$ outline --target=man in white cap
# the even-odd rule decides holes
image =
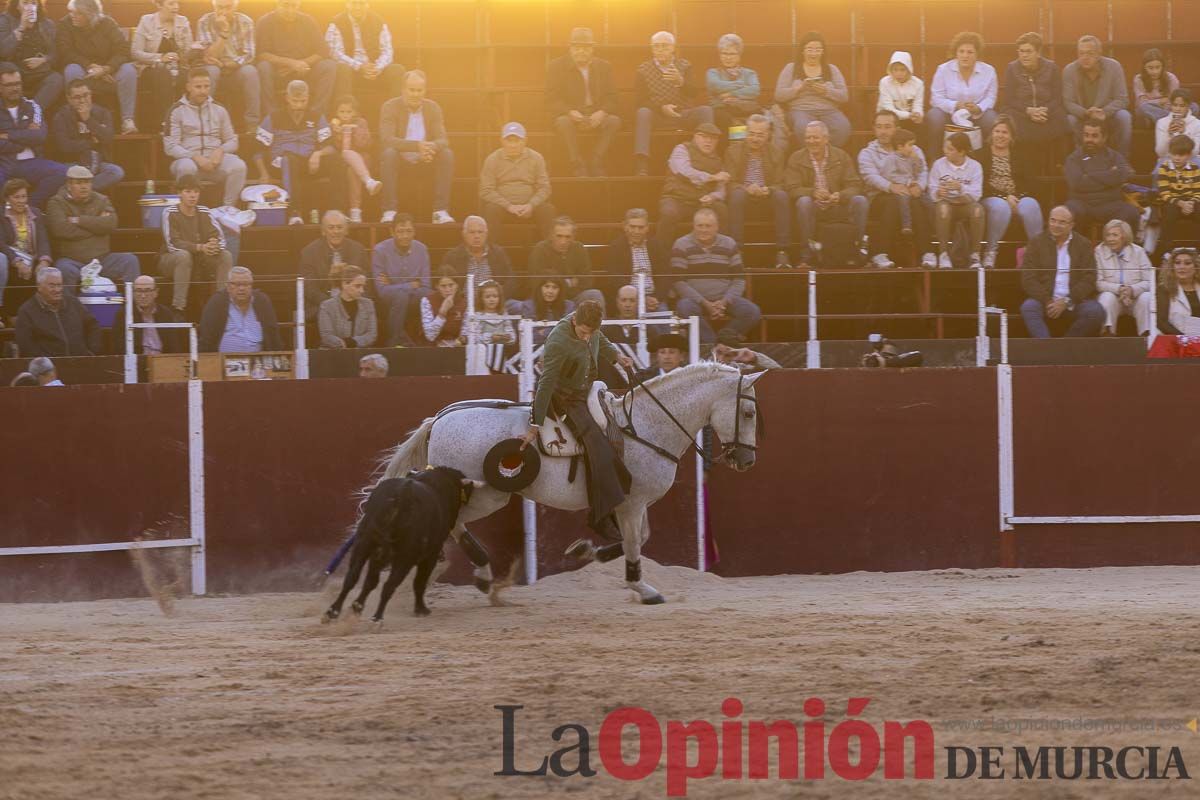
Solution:
[[[611,63],[594,57],[595,36],[590,28],[580,27],[572,30],[569,40],[569,53],[551,62],[546,76],[546,106],[551,116],[553,126],[566,144],[573,174],[577,177],[604,177],[604,158],[620,125],[617,115],[618,99]],[[578,133],[597,133],[595,148],[586,163],[579,146]]]
[[[80,282],[81,268],[93,260],[99,261],[102,267],[100,274],[117,282],[129,282],[141,274],[137,257],[131,253],[111,253],[110,236],[117,226],[117,215],[110,200],[93,189],[93,173],[82,165],[73,165],[67,169],[66,184],[47,203],[47,226],[54,251],[58,256],[54,264],[62,273],[62,279],[68,290],[73,292]]]
[[[479,184],[479,195],[483,207],[482,211],[493,239],[499,241],[501,227],[505,221],[536,222],[538,239],[549,236],[556,213],[550,202],[551,186],[545,160],[541,154],[526,146],[526,130],[522,124],[514,121],[506,124],[501,131],[501,147],[488,156],[482,166]]]

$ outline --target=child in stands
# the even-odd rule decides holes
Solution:
[[[1153,174],[1154,186],[1160,208],[1161,224],[1158,253],[1169,254],[1174,245],[1180,220],[1200,222],[1200,164],[1195,155],[1196,144],[1192,138],[1185,135],[1177,135],[1170,140],[1168,157],[1160,160]]]
[[[382,189],[382,183],[371,176],[366,164],[363,154],[371,145],[371,136],[367,122],[359,113],[356,100],[349,95],[338,100],[334,117],[331,122],[334,143],[347,167],[349,206],[349,218],[352,223],[362,223],[362,194],[364,187],[369,195],[375,195]]]

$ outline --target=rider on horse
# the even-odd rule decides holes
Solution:
[[[600,361],[619,364],[629,371],[633,365],[632,359],[619,353],[599,329],[602,319],[601,307],[594,301],[583,301],[554,327],[544,346],[543,367],[534,398],[530,428],[524,436],[523,448],[537,439],[539,426],[543,424],[548,410],[553,406],[584,446],[588,475],[589,526],[606,538],[618,538],[620,534],[613,512],[625,499],[630,485],[630,475],[604,434],[594,421],[587,407],[587,394],[596,378]]]

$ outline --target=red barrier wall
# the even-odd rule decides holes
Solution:
[[[726,575],[846,572],[856,570],[902,570],[996,566],[998,558],[997,421],[994,371],[984,369],[784,371],[767,374],[756,387],[767,430],[754,469],[740,474],[719,466],[709,475],[709,508],[721,558],[716,571]]]

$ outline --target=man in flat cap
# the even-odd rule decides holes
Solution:
[[[571,163],[572,174],[576,177],[601,177],[605,175],[604,158],[620,125],[617,115],[618,99],[611,63],[594,57],[595,40],[591,28],[572,29],[569,41],[569,53],[552,61],[547,69],[545,102],[554,128],[565,142]],[[578,139],[579,133],[597,133],[597,139],[591,155],[585,160]]]

